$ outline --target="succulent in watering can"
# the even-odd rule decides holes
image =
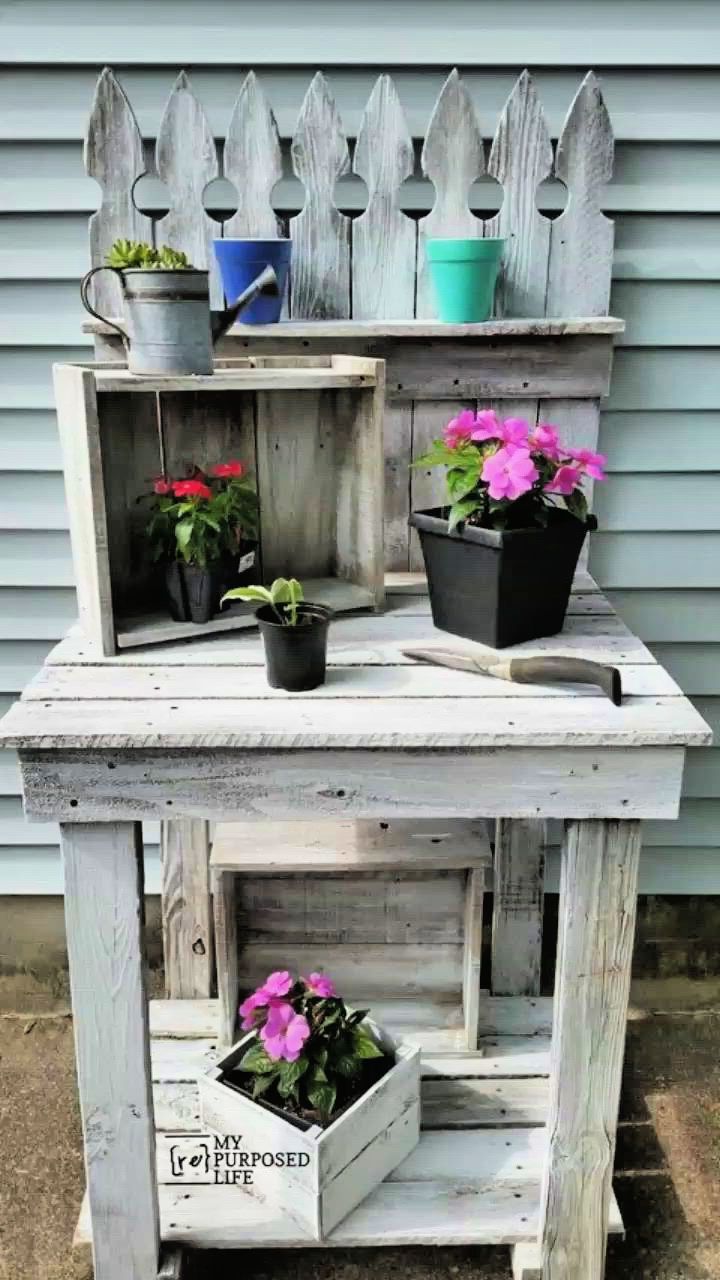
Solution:
[[[82,280],[80,288],[81,300],[88,313],[118,333],[127,349],[129,371],[137,375],[169,376],[206,375],[213,373],[213,345],[245,308],[261,295],[277,295],[279,287],[273,267],[266,266],[233,303],[224,311],[210,311],[209,272],[192,266],[185,253],[166,245],[157,248],[145,243],[120,239],[115,241],[104,265],[91,269]],[[113,272],[121,285],[125,327],[100,313],[89,301],[89,289],[96,275],[103,271]]]

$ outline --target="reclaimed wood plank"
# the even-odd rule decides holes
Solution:
[[[606,1226],[609,1210],[632,959],[641,832],[640,822],[591,822],[567,824],[562,856],[559,936],[548,1125],[549,1147],[541,1197],[540,1242],[545,1280],[603,1280],[606,1248]]]
[[[491,859],[486,825],[481,819],[475,822],[451,818],[440,822],[401,820],[366,822],[349,821],[315,823],[311,821],[219,824],[215,831],[210,863],[212,869],[247,873],[296,872],[407,868],[464,868],[475,865],[486,867]]]
[[[493,993],[500,996],[536,996],[540,993],[542,924],[543,920],[545,823],[524,819],[500,819],[496,826],[494,861],[491,979]]]
[[[215,870],[212,874],[212,893],[219,1017],[217,1024],[217,1033],[220,1045],[228,1048],[234,1044],[237,1019],[239,983],[238,972],[238,941],[235,875],[231,872]]]
[[[84,159],[86,173],[99,183],[102,194],[102,204],[89,220],[90,263],[93,267],[102,265],[114,241],[120,237],[153,243],[153,221],[137,209],[133,197],[134,184],[146,171],[141,134],[129,100],[111,68],[105,67],[98,78],[85,140]],[[122,292],[118,278],[110,271],[95,276],[90,287],[90,296],[95,309],[110,317],[123,314]]]
[[[260,343],[268,339],[278,344],[277,350],[288,349],[286,344],[304,340],[311,342],[327,340],[331,345],[344,339],[366,340],[416,338],[491,338],[516,336],[525,337],[556,337],[588,334],[612,335],[624,332],[626,322],[618,317],[603,315],[585,317],[570,311],[567,317],[537,315],[534,319],[523,316],[496,317],[484,322],[448,323],[425,317],[375,320],[371,319],[304,318],[298,317],[272,325],[249,326],[239,323],[228,333],[229,345],[235,352],[239,342],[252,337],[257,339],[256,350],[262,349]],[[84,321],[83,332],[111,335],[110,326],[94,320]]]
[[[95,378],[99,394],[117,391],[144,393],[150,392],[193,391],[294,391],[332,389],[374,386],[375,380],[369,372],[338,371],[332,367],[291,367],[285,368],[241,365],[237,367],[220,366],[212,374],[162,376],[133,374],[123,368],[110,368],[99,371]]]
[[[184,251],[195,268],[209,269],[211,304],[217,308],[223,306],[223,294],[212,245],[213,238],[220,233],[218,224],[207,214],[203,205],[203,193],[207,185],[219,176],[219,163],[213,133],[204,111],[192,88],[186,72],[182,71],[178,76],[168,99],[158,131],[156,147],[156,166],[167,192],[169,207],[167,214],[158,220],[155,228],[158,244],[165,243],[176,249]]]
[[[88,825],[68,823],[60,827],[65,873],[65,909],[76,1049],[90,1211],[93,1227],[93,1261],[96,1280],[125,1280],[129,1274],[140,1280],[156,1280],[160,1245],[144,955],[144,920],[141,830],[137,824]]]
[[[166,994],[172,998],[208,998],[211,994],[214,969],[213,936],[209,882],[209,829],[207,821],[194,819],[163,822],[161,836],[161,903]]]
[[[472,867],[467,871],[465,884],[462,996],[465,1026],[466,1045],[469,1050],[477,1049],[481,993],[480,986],[481,974],[483,918],[483,907],[485,883],[484,869]]]
[[[292,955],[296,966],[303,974],[321,968],[327,970],[347,998],[354,1003],[361,997],[370,1001],[406,998],[416,995],[448,1002],[458,998],[461,990],[463,950],[461,944],[380,944],[372,943],[333,945],[294,942]],[[271,971],[277,969],[282,949],[278,944],[252,943],[243,947],[239,959],[239,982],[241,991],[247,993],[259,986]]]
[[[168,818],[170,805],[175,817],[238,818],[354,817],[388,819],[394,816],[444,817],[450,809],[455,816],[473,818],[481,788],[487,817],[579,817],[618,816],[671,819],[678,816],[684,747],[611,748],[537,747],[455,751],[364,750],[253,750],[251,758],[223,748],[173,751],[135,746],[130,750],[24,748],[21,752],[25,812],[29,820],[96,820]],[[99,704],[101,717],[109,723],[115,714],[115,704]],[[42,728],[29,739],[36,746],[44,741]],[[522,796],[517,795],[518,770],[525,780]],[[168,780],[163,795],[156,783],[159,777]],[[710,732],[702,727],[703,742]]]
[[[364,180],[368,192],[367,207],[352,225],[352,306],[354,319],[395,319],[413,316],[415,295],[416,228],[414,220],[399,208],[400,189],[404,180],[412,175],[414,167],[413,143],[392,78],[384,73],[376,81],[364,112],[357,138],[352,170]]]
[[[350,169],[349,152],[336,104],[327,81],[321,72],[316,72],[303,102],[291,146],[293,170],[305,187],[305,199],[301,212],[290,219],[290,232],[293,242],[293,257],[291,269],[291,314],[306,319],[348,318],[350,314],[350,219],[339,211],[334,202],[335,182]]]
[[[542,107],[529,72],[525,70],[520,75],[501,114],[489,156],[488,173],[503,186],[503,200],[500,210],[485,226],[485,236],[504,237],[506,241],[495,303],[498,314],[504,316],[544,315],[546,302],[551,222],[539,212],[537,205],[538,186],[552,173],[552,146]]]
[[[485,172],[484,144],[478,124],[472,99],[466,85],[455,68],[450,73],[435,104],[428,126],[421,155],[422,172],[432,181],[435,191],[433,209],[418,222],[417,293],[415,315],[420,318],[436,317],[436,306],[426,256],[427,239],[437,237],[483,237],[483,224],[470,210],[468,200],[471,184]]]
[[[224,146],[223,161],[224,176],[234,185],[238,201],[236,212],[223,224],[223,237],[258,238],[274,238],[281,233],[280,223],[271,203],[273,189],[282,176],[282,161],[277,122],[255,73],[252,69],[245,77],[232,111]]]

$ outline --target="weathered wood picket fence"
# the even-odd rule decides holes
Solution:
[[[545,380],[563,343],[597,350],[606,377],[611,339],[598,339],[598,328],[563,337],[568,319],[608,314],[614,227],[601,212],[601,193],[612,172],[613,134],[598,82],[590,72],[580,84],[555,148],[531,76],[523,71],[507,101],[488,149],[468,90],[456,69],[451,72],[435,104],[420,151],[420,167],[435,191],[427,194],[431,210],[417,221],[402,210],[402,184],[417,171],[415,148],[391,77],[380,75],[370,96],[352,154],[328,81],[318,71],[306,92],[288,154],[283,151],[272,109],[254,72],[247,74],[229,117],[222,158],[203,110],[184,72],[175,83],[158,130],[154,165],[166,188],[168,213],[155,222],[135,207],[133,187],[146,170],[145,147],[129,101],[111,69],[100,76],[88,131],[86,169],[100,184],[103,202],[90,221],[91,263],[98,265],[116,236],[170,243],[211,271],[214,302],[222,300],[210,242],[216,235],[258,237],[290,234],[293,254],[286,325],[229,336],[225,350],[326,352],[381,355],[388,360],[388,398],[385,421],[385,507],[386,567],[393,571],[420,568],[419,552],[407,529],[409,510],[437,502],[439,477],[409,466],[458,406],[501,402],[503,411],[536,419],[541,409],[575,445],[597,446],[600,382],[578,381],[567,391]],[[542,823],[498,824],[493,940],[493,990],[498,994],[535,994],[539,991],[543,864]],[[200,997],[209,993],[212,973],[212,926],[207,884],[207,823],[164,823],[164,911],[169,994]],[[507,246],[497,295],[498,326],[433,326],[433,304],[425,263],[425,240],[430,236],[505,236]],[[304,186],[304,207],[285,223],[272,208],[273,187],[290,168]],[[223,175],[237,191],[238,208],[223,224],[209,217],[202,202],[205,187]],[[367,208],[354,220],[337,209],[336,182],[352,172],[367,186]],[[502,186],[502,207],[485,222],[468,205],[471,186],[486,175]],[[429,370],[423,396],[406,397],[392,372],[402,352]],[[538,210],[538,187],[551,176],[566,184],[569,198],[562,214],[551,221]],[[96,280],[95,305],[107,315],[118,314],[118,285],[106,272]],[[118,356],[117,342],[97,325],[99,354]],[[468,368],[477,391],[468,396]],[[556,320],[548,337],[546,318]]]

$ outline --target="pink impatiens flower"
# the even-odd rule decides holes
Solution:
[[[507,418],[500,425],[500,437],[506,444],[524,448],[528,447],[529,422],[520,418]]]
[[[304,1016],[295,1012],[291,1004],[287,1002],[282,1002],[270,1008],[267,1021],[260,1033],[267,1054],[274,1061],[285,1060],[291,1062],[297,1061],[302,1051],[305,1042],[311,1034],[309,1024]]]
[[[539,423],[529,437],[529,441],[532,447],[541,451],[551,460],[559,459],[560,442],[557,430],[549,424]]]
[[[501,424],[494,410],[482,410],[475,416],[473,429],[471,435],[471,439],[476,442],[481,442],[490,439],[497,439],[501,438]]]
[[[581,484],[582,474],[578,468],[567,465],[561,465],[553,478],[544,487],[544,491],[550,493],[557,493],[561,495],[568,496]]]
[[[467,409],[463,411],[449,422],[443,430],[443,438],[445,443],[449,448],[454,449],[470,440],[475,423],[475,415],[472,410]]]
[[[293,985],[293,980],[289,971],[276,971],[269,975],[265,982],[240,1005],[239,1012],[242,1020],[241,1025],[243,1030],[250,1030],[254,1028],[262,1010],[271,1008],[282,1001]]]
[[[334,982],[327,976],[319,972],[311,972],[308,977],[302,979],[309,991],[314,995],[324,998],[331,997],[337,994]]]
[[[604,468],[607,461],[607,456],[584,448],[566,450],[567,455],[579,464],[580,468],[593,479],[601,481],[605,479]]]
[[[287,971],[275,971],[268,976],[263,984],[261,989],[271,997],[283,997],[289,992],[293,984],[291,972]]]
[[[490,497],[496,500],[504,499],[514,500],[531,489],[539,474],[528,449],[510,446],[504,447],[484,460],[481,478],[487,483]]]

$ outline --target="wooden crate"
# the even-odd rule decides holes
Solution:
[[[158,474],[184,475],[192,462],[203,466],[238,457],[255,473],[258,488],[262,577],[267,583],[280,574],[301,578],[308,597],[340,610],[383,607],[382,456],[383,362],[366,358],[326,355],[305,357],[247,357],[222,361],[210,377],[140,378],[115,365],[56,365],[54,375],[80,617],[86,633],[109,656],[122,648],[253,625],[253,607],[239,603],[203,625],[173,622],[165,608],[161,578],[149,561],[144,532],[149,508],[137,501]]]
[[[283,1164],[260,1165],[251,1184],[244,1188],[250,1195],[284,1213],[317,1240],[322,1240],[416,1148],[420,1134],[420,1050],[393,1039],[368,1019],[367,1025],[378,1044],[395,1057],[395,1066],[324,1130],[315,1125],[304,1132],[280,1115],[228,1086],[222,1077],[236,1065],[257,1035],[251,1031],[217,1065],[199,1077],[200,1107],[203,1125],[222,1135],[240,1136],[243,1152],[284,1156]],[[290,1165],[287,1153],[299,1153],[303,1158]]]

